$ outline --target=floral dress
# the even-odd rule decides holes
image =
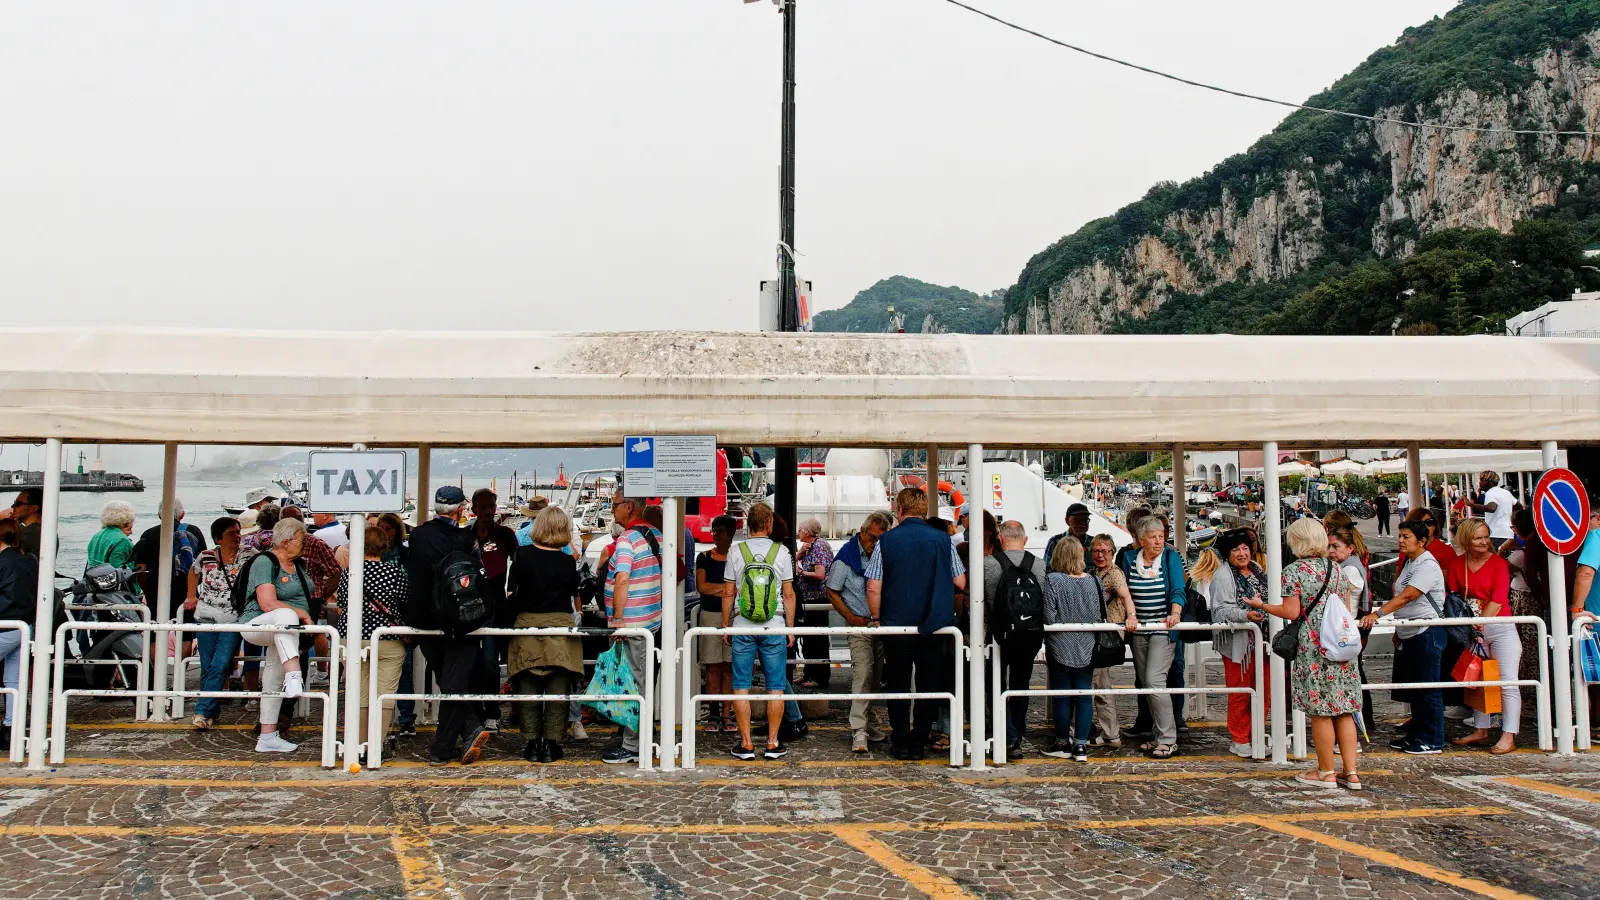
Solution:
[[[1330,570],[1325,597],[1339,596],[1348,608],[1353,609],[1360,592],[1346,579],[1338,565],[1329,560],[1312,558],[1298,561],[1284,568],[1282,576],[1283,597],[1300,596],[1303,618],[1298,624],[1289,626],[1300,628],[1298,653],[1292,664],[1291,683],[1294,706],[1309,715],[1326,717],[1360,714],[1362,706],[1358,661],[1341,662],[1328,660],[1323,656],[1317,632],[1323,611],[1322,603],[1317,599]]]

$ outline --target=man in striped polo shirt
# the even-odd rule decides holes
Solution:
[[[611,628],[643,628],[659,633],[662,613],[662,559],[659,532],[644,519],[645,505],[641,500],[617,496],[612,501],[613,520],[628,523],[616,540],[607,566],[604,593]],[[653,663],[646,658],[646,642],[643,635],[612,639],[625,642],[631,666],[643,690],[643,678],[655,678]],[[602,761],[611,764],[638,762],[639,731],[622,728],[621,745],[602,754]],[[649,728],[651,723],[641,721],[640,728]]]

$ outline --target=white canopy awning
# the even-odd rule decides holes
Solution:
[[[1318,473],[1318,468],[1302,461],[1294,460],[1279,465],[1277,471],[1280,478],[1291,475],[1313,475]]]
[[[1360,474],[1365,471],[1365,466],[1361,463],[1346,459],[1341,459],[1323,463],[1319,467],[1321,474],[1330,476],[1335,475]]]
[[[1477,473],[1483,471],[1507,472],[1522,471],[1540,471],[1544,469],[1541,453],[1535,450],[1438,450],[1424,449],[1420,455],[1422,474]],[[1402,474],[1406,472],[1406,457],[1397,457],[1389,459],[1375,460],[1362,467],[1365,474]],[[1557,449],[1557,466],[1566,466],[1566,451]]]
[[[312,445],[575,446],[615,444],[634,433],[713,434],[729,444],[805,446],[960,446],[972,442],[1016,448],[1139,447],[1239,448],[1274,440],[1298,448],[1421,444],[1446,447],[1536,446],[1536,442],[1600,443],[1600,341],[1498,337],[976,336],[673,332],[564,334],[547,333],[241,332],[181,329],[0,329],[0,439]]]

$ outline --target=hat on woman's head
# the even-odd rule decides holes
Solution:
[[[258,511],[253,509],[246,509],[237,517],[239,523],[241,536],[247,536],[258,532],[261,530],[257,523],[259,516]]]

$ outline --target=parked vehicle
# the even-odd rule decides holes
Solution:
[[[65,672],[95,690],[135,687],[139,663],[144,659],[143,635],[136,631],[108,630],[68,631],[65,642]],[[56,622],[117,622],[137,625],[143,621],[138,610],[144,607],[134,588],[134,571],[103,564],[86,569],[82,579],[73,581],[64,591],[57,590]]]

